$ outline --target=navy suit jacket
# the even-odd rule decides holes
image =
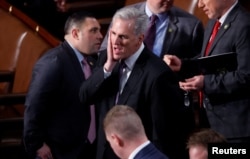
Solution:
[[[135,155],[134,159],[170,159],[160,151],[151,143],[149,144],[141,150]]]
[[[177,145],[178,133],[176,127],[177,123],[177,119],[176,109],[179,109],[180,105],[182,104],[181,93],[179,89],[178,81],[171,70],[164,62],[145,47],[141,54],[138,58],[124,88],[122,93],[119,98],[118,104],[124,104],[133,107],[139,115],[142,120],[148,138],[161,150],[169,156],[173,153],[175,154]],[[99,117],[98,148],[97,157],[98,159],[102,158],[104,151],[108,145],[104,134],[102,122],[106,114],[111,107],[115,105],[115,100],[118,90],[119,80],[118,76],[119,72],[118,64],[114,69],[110,77],[104,79],[103,65],[106,60],[106,51],[100,53],[100,56],[98,66],[95,71],[89,79],[85,81],[81,87],[80,94],[82,102],[90,102],[89,104],[95,103],[99,112],[100,118]]]
[[[238,3],[231,11],[220,28],[209,51],[209,56],[229,52],[236,52],[238,65],[235,71],[225,71],[218,74],[209,74],[204,76],[204,96],[205,94],[204,102],[207,115],[210,126],[218,132],[222,134],[227,138],[250,137],[250,92],[250,68],[250,61],[249,63],[250,55],[250,18],[249,12],[245,11]],[[203,56],[215,22],[215,20],[210,20],[205,31],[204,41],[202,50]],[[182,67],[186,67],[184,62]]]
[[[32,78],[25,103],[24,126],[24,140],[27,151],[31,154],[34,154],[36,150],[42,146],[43,142],[46,142],[50,147],[55,158],[62,158],[60,159],[76,158],[80,151],[85,151],[79,147],[86,142],[90,119],[90,112],[88,106],[84,106],[80,101],[79,96],[79,90],[80,86],[85,79],[81,66],[73,50],[66,41],[57,47],[52,49],[46,53],[38,60],[33,69]]]

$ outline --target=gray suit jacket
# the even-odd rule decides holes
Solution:
[[[250,69],[250,61],[249,63],[250,55],[250,14],[244,10],[241,6],[237,4],[229,14],[225,21],[222,25],[215,38],[214,42],[210,48],[209,55],[214,55],[226,52],[237,52],[237,60],[238,66],[236,70],[231,72],[226,72],[218,74],[205,75],[204,88],[204,92],[206,96],[204,101],[206,106],[207,113],[210,124],[212,128],[226,136],[227,138],[250,137],[250,92]],[[203,53],[207,43],[214,23],[213,19],[208,24],[205,34],[203,46]]]
[[[215,55],[227,52],[236,52],[238,65],[235,71],[224,71],[219,73],[204,75],[204,103],[210,127],[228,138],[250,137],[250,92],[250,68],[250,61],[249,63],[250,55],[250,22],[249,13],[244,10],[238,3],[229,14],[220,28],[210,48],[208,56]],[[205,31],[202,53],[201,55],[203,56],[215,22],[215,20],[210,20]],[[182,68],[187,68],[188,63],[183,62]]]

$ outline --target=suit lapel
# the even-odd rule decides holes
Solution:
[[[91,55],[93,56],[88,56],[87,60],[89,64],[92,71],[93,71],[93,70],[96,65],[97,57],[98,59],[97,55]]]
[[[210,49],[208,55],[210,55],[212,51],[217,44],[220,39],[224,37],[222,36],[230,29],[231,25],[235,19],[237,15],[237,14],[236,10],[237,11],[239,7],[239,5],[236,5],[234,9],[230,12],[228,16],[224,22],[221,26],[213,42],[213,44],[212,44]],[[212,21],[208,27],[209,29],[205,35],[204,44],[203,42],[203,47],[202,52],[204,57],[205,49],[206,47],[211,35],[215,21],[213,21],[213,23]]]
[[[117,97],[117,93],[119,90],[119,81],[118,83],[119,79],[119,64],[118,62],[114,68],[113,73],[112,71],[113,77],[114,78],[118,79],[114,81],[118,81],[111,84],[113,85],[111,86],[115,87],[114,89],[116,93],[113,93],[113,95],[110,99],[109,97],[109,103],[108,101],[109,108],[112,108],[115,104],[116,99]],[[120,100],[121,102],[122,97],[119,97],[119,100],[117,104],[121,103]]]
[[[136,85],[137,86],[139,82],[139,81],[143,75],[143,66],[145,65],[146,57],[145,55],[147,54],[145,48],[144,49],[141,54],[136,61],[133,69],[125,85],[122,93],[119,99],[119,103],[126,103],[131,93],[135,92],[135,89],[137,89]]]
[[[174,41],[175,36],[177,32],[178,27],[177,27],[176,23],[178,23],[178,18],[175,18],[177,17],[171,15],[171,9],[168,14],[169,14],[169,22],[168,27],[165,34],[164,41],[164,47],[163,45],[161,53],[160,57],[161,56],[165,55],[163,54],[169,51],[173,41]],[[146,2],[142,2],[142,5],[140,5],[139,10],[143,11],[146,15],[145,10],[145,8]]]
[[[119,103],[126,103],[126,102],[128,99],[130,94],[132,94],[136,88],[137,83],[138,83],[141,78],[140,78],[142,75],[143,71],[140,65],[135,64],[135,65],[124,87],[124,89],[119,99]]]
[[[173,17],[170,11],[169,13],[169,22],[164,39],[165,43],[163,44],[165,44],[163,48],[162,49],[161,56],[162,58],[163,54],[168,53],[172,44],[172,42],[173,42],[178,29],[176,23],[178,23],[178,19],[174,16]]]
[[[67,55],[68,54],[72,64],[73,68],[76,72],[76,77],[80,77],[79,78],[82,82],[84,79],[84,73],[83,73],[81,65],[78,60],[73,50],[65,40],[62,45],[64,46],[67,51]],[[67,67],[66,65],[65,67]]]
[[[229,29],[230,25],[228,24],[226,24],[224,23],[219,30],[213,42],[209,51],[208,55],[210,55],[212,51],[217,44],[218,41],[222,38],[224,33]],[[225,26],[227,26],[226,30],[225,27]]]
[[[212,33],[213,27],[215,23],[215,20],[212,20],[208,23],[206,31],[204,35],[204,39],[202,49],[202,56],[205,56],[205,53],[206,47],[209,41],[210,37]]]

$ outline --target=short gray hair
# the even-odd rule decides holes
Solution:
[[[131,7],[126,7],[119,9],[115,14],[112,19],[113,22],[116,19],[133,20],[134,20],[135,24],[134,28],[134,32],[136,35],[143,34],[146,32],[147,26],[147,19],[148,19],[147,15],[143,12],[139,11],[137,8]]]

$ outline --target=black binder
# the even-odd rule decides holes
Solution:
[[[186,74],[186,78],[189,78],[195,75],[204,74],[215,74],[228,72],[233,71],[237,69],[237,54],[234,52],[226,52],[228,53],[223,53],[215,55],[208,56],[195,59],[193,59],[187,63],[189,63],[189,67],[188,69],[189,70],[185,69],[184,74],[186,70],[187,71],[190,72]]]

